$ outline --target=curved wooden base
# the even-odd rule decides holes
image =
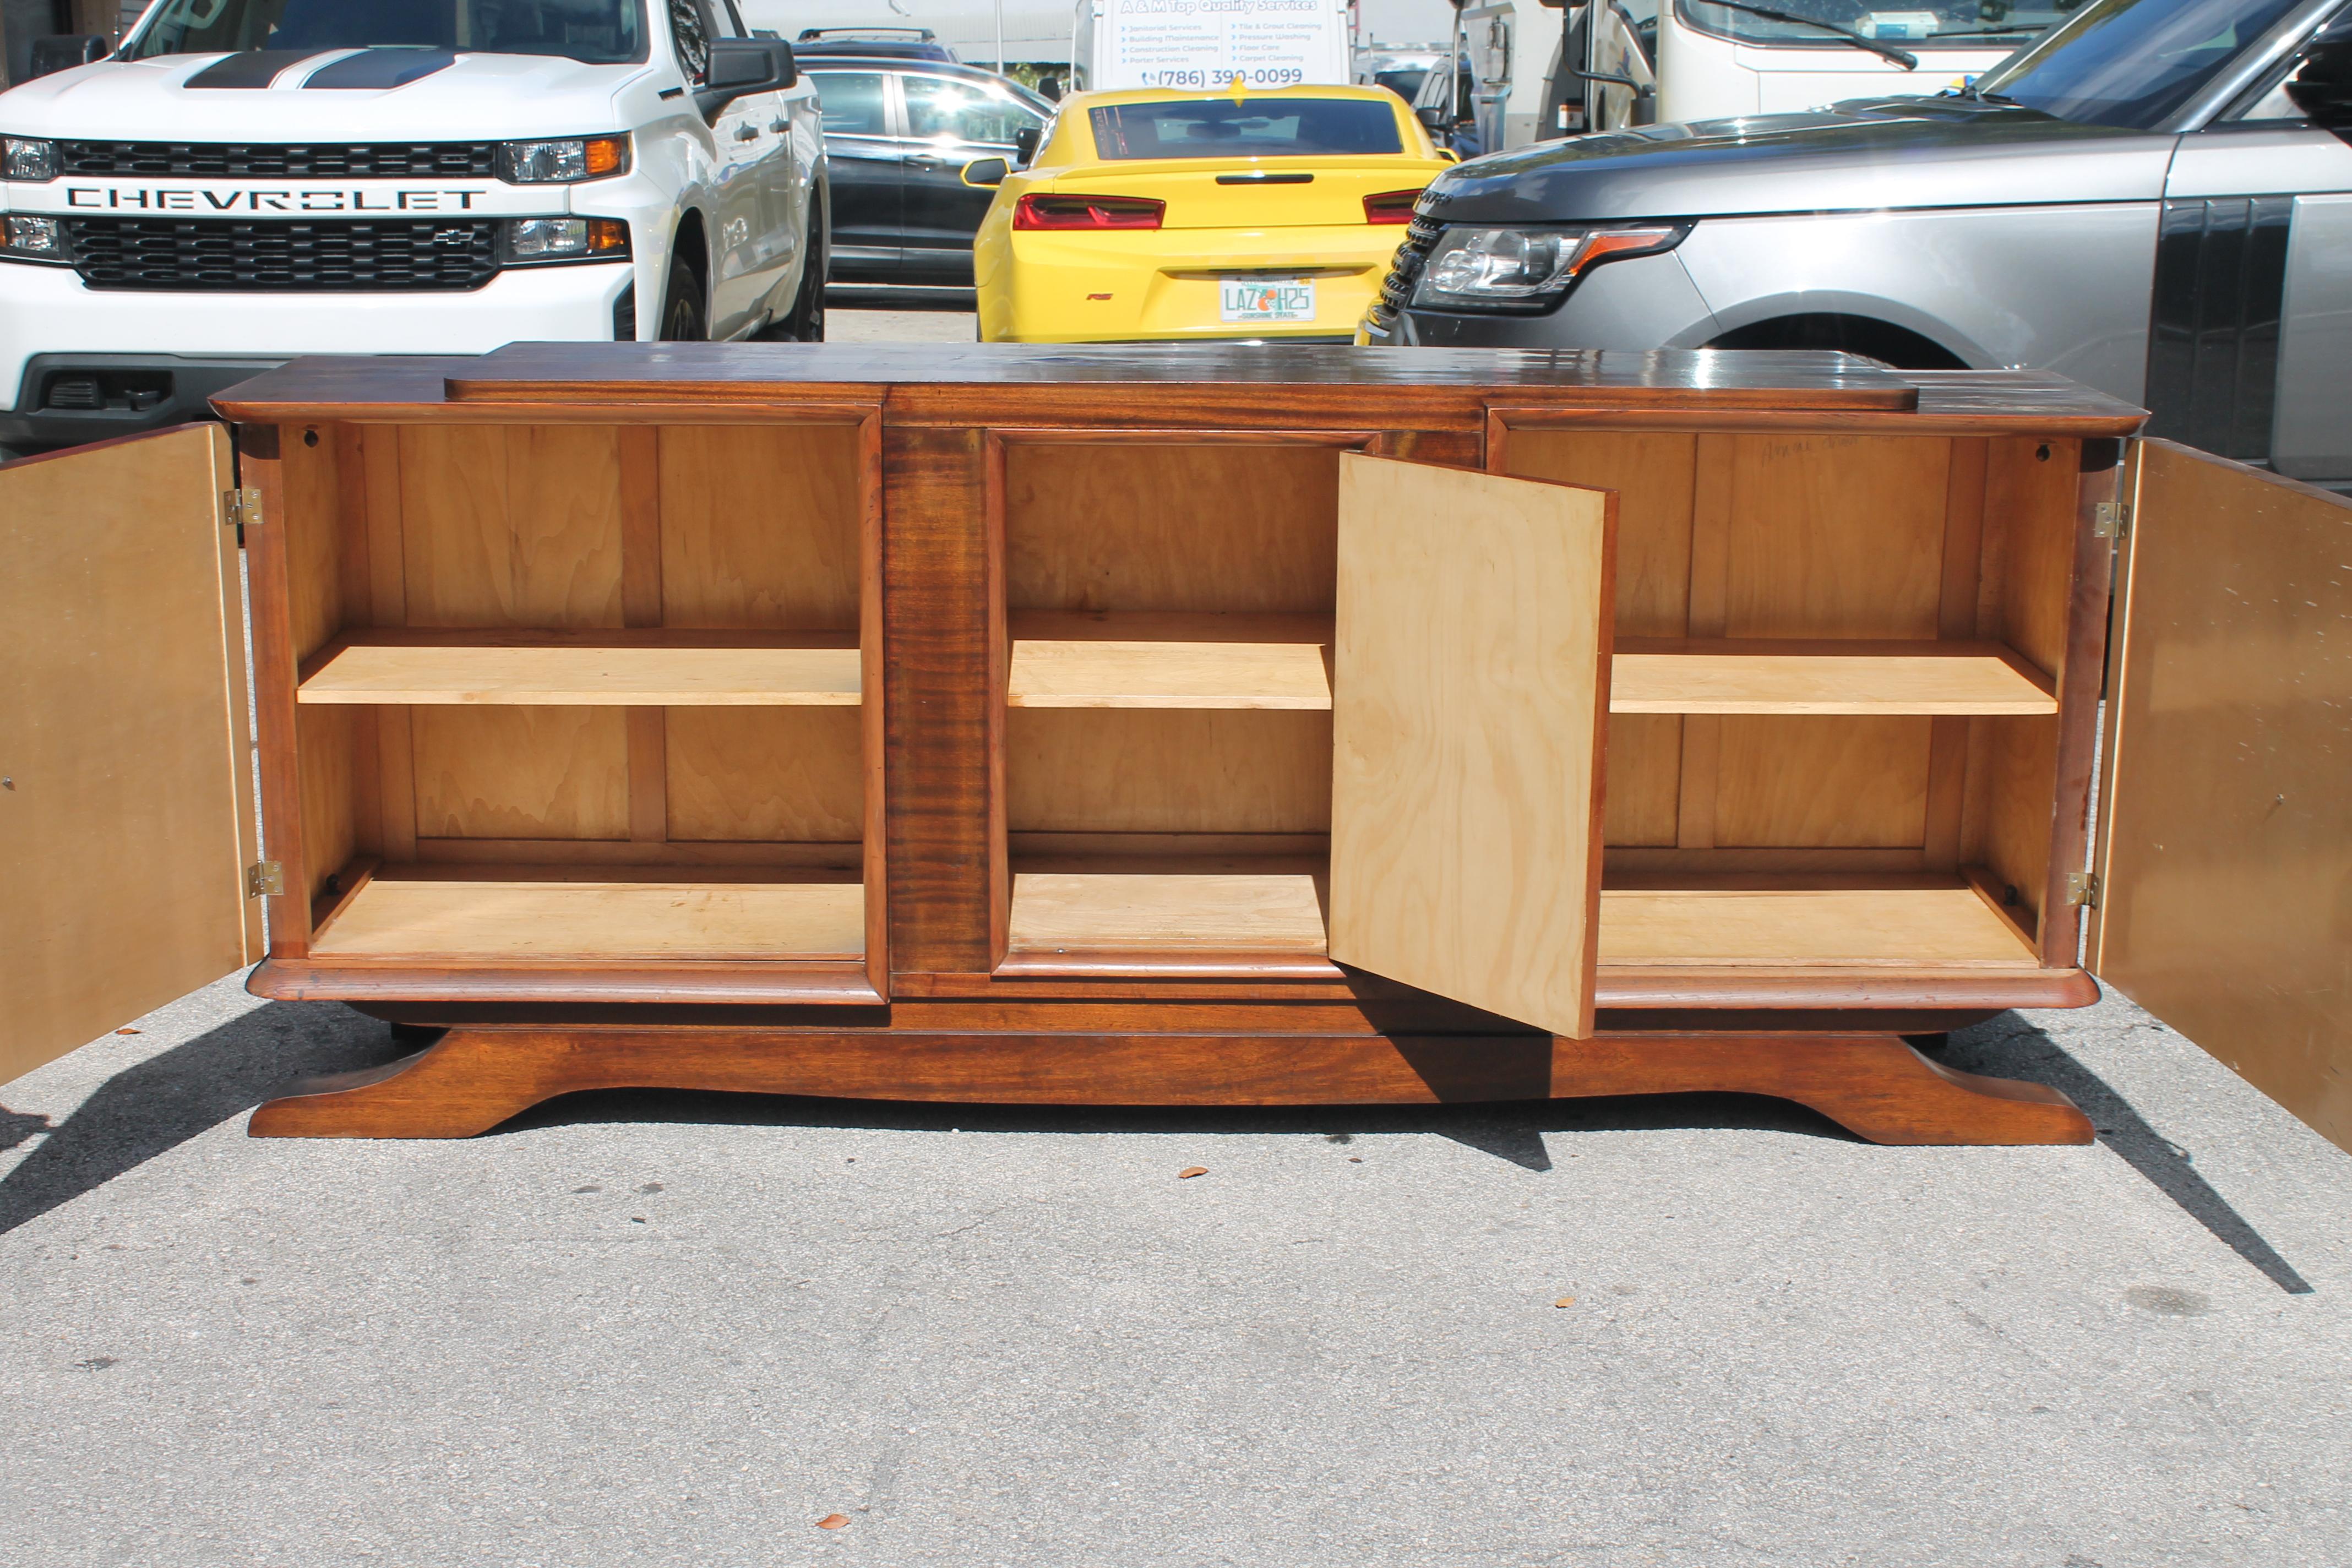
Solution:
[[[1929,1061],[1891,1034],[1609,1034],[1580,1041],[1538,1036],[1314,1036],[1191,1034],[799,1032],[723,1029],[540,1028],[519,1026],[457,1026],[428,1050],[376,1068],[317,1079],[255,1110],[251,1136],[462,1137],[483,1132],[546,1099],[588,1089],[664,1088],[882,1100],[1008,1104],[1219,1105],[1446,1103],[1706,1091],[1753,1093],[1801,1102],[1870,1142],[1895,1144],[2086,1143],[2091,1124],[2063,1094],[2041,1085],[1956,1073]]]

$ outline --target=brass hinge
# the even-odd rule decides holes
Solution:
[[[2095,537],[2119,541],[2128,535],[2132,514],[2132,506],[2125,501],[2097,502],[2095,507],[2094,533]]]
[[[282,863],[275,860],[266,860],[246,868],[247,895],[248,899],[283,896],[287,890]]]
[[[260,526],[263,521],[261,493],[257,488],[233,489],[221,493],[223,526],[229,527]]]
[[[2100,884],[2096,874],[2085,871],[2074,871],[2067,873],[2065,883],[2065,897],[2068,906],[2093,909],[2099,907]]]

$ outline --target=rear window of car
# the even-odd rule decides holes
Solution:
[[[1252,101],[1221,98],[1097,106],[1089,110],[1097,154],[1108,160],[1236,156],[1400,153],[1403,151],[1393,109],[1384,102],[1366,100],[1279,99]]]

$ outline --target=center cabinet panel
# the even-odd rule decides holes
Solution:
[[[1339,453],[1373,443],[1370,436],[1286,438],[1122,433],[1113,440],[1060,432],[997,432],[989,439],[990,515],[1001,601],[1001,806],[1006,838],[997,896],[1000,967],[1012,972],[1127,971],[1142,963],[1330,976],[1324,917],[1331,811],[1331,639],[1336,585]]]
[[[1000,973],[1177,973],[1335,977],[1335,959],[1499,1015],[1576,1036],[1591,1031],[1598,779],[1607,668],[1608,498],[1589,491],[1366,456],[1370,436],[1086,437],[1001,431],[991,439],[991,518],[1001,595]]]
[[[1611,489],[1620,493],[1615,666],[1608,772],[1601,963],[1641,967],[1748,963],[1803,968],[2037,966],[2037,922],[2049,876],[2080,448],[2074,440],[1789,430],[1646,430],[1513,423],[1502,417],[1488,457],[1499,471]]]
[[[756,425],[360,425],[284,430],[289,615],[299,665],[296,720],[305,865],[315,924],[300,956],[312,963],[499,969],[519,999],[559,988],[555,966],[648,961],[755,966],[725,978],[739,999],[877,1001],[882,989],[877,455],[876,419]]]

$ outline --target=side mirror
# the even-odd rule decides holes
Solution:
[[[32,41],[27,79],[62,71],[103,59],[112,51],[105,37],[95,35],[55,35],[37,38]]]
[[[964,165],[961,173],[961,184],[973,188],[992,188],[1001,185],[1010,175],[1013,168],[1003,157],[989,157],[977,160]]]
[[[1441,105],[1433,104],[1418,107],[1415,110],[1415,117],[1423,126],[1433,132],[1442,132],[1448,127],[1445,108]]]
[[[2301,69],[2286,86],[2287,97],[2306,115],[2314,125],[2330,132],[2347,143],[2352,143],[2352,25],[2339,23],[2322,33],[2313,45]]]
[[[797,84],[798,72],[790,45],[781,40],[755,38],[721,38],[711,41],[704,87],[697,93],[697,102],[707,120],[715,117],[726,105],[740,97],[790,88]]]
[[[1015,132],[1013,141],[1016,156],[1016,167],[1026,168],[1033,163],[1042,143],[1043,128],[1038,126],[1024,126]]]

